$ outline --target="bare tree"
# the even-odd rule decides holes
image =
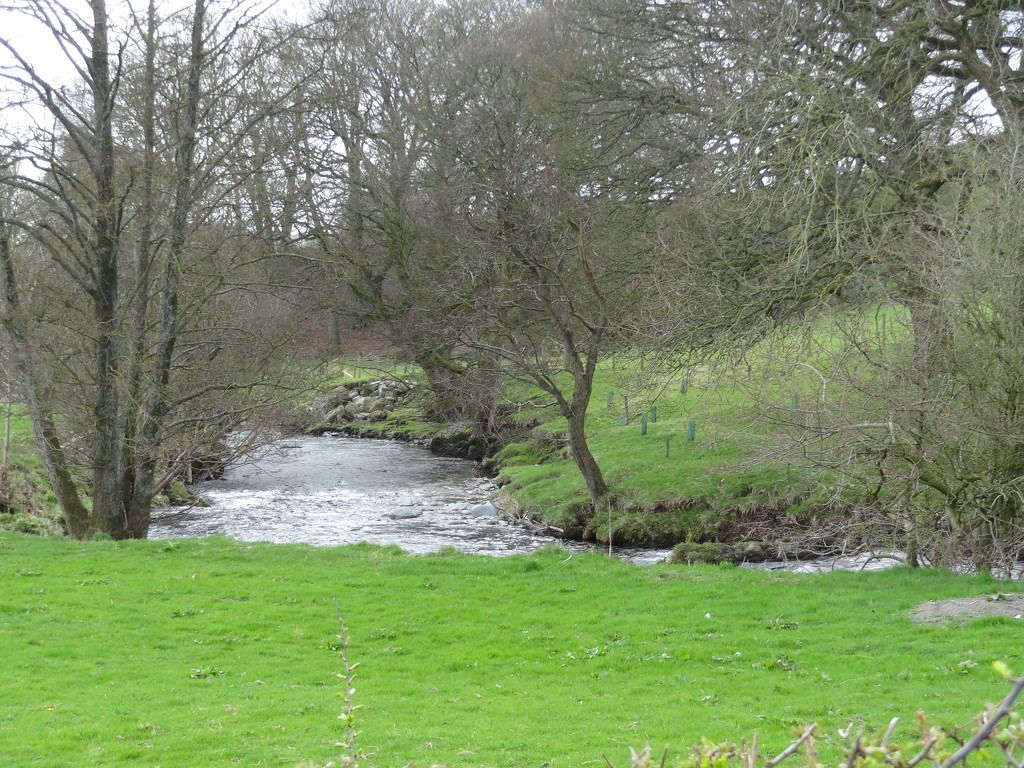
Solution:
[[[306,87],[299,163],[307,183],[296,218],[296,233],[314,285],[322,286],[321,304],[333,317],[331,337],[337,346],[337,318],[379,333],[383,347],[424,369],[433,395],[429,410],[440,420],[476,420],[479,413],[488,411],[495,396],[483,382],[480,361],[446,331],[462,312],[440,264],[446,263],[445,249],[450,248],[450,205],[429,191],[438,166],[430,144],[437,129],[437,111],[444,108],[443,77],[454,51],[462,45],[487,8],[382,1],[376,2],[329,2],[317,8],[297,47],[303,57],[321,64]]]
[[[448,92],[449,111],[442,115],[435,150],[445,172],[430,191],[450,201],[453,216],[461,228],[450,248],[448,269],[461,277],[454,289],[471,313],[452,329],[466,345],[490,355],[506,374],[533,383],[551,395],[566,423],[569,448],[595,509],[603,507],[610,489],[587,441],[587,414],[598,364],[614,350],[632,345],[642,338],[644,289],[659,278],[658,265],[639,250],[645,209],[611,179],[622,147],[601,141],[602,120],[579,110],[580,85],[601,59],[594,37],[549,8],[536,8],[504,20],[479,34],[454,63]]]
[[[99,530],[116,538],[146,536],[152,500],[175,469],[166,447],[176,445],[179,461],[215,438],[202,425],[203,403],[224,405],[226,391],[246,391],[244,408],[256,407],[249,380],[221,381],[215,376],[197,376],[202,353],[207,367],[231,338],[222,325],[219,339],[205,339],[194,323],[236,289],[242,274],[213,270],[244,250],[239,236],[218,219],[230,180],[222,174],[225,159],[249,128],[266,114],[237,98],[266,43],[255,32],[255,18],[233,8],[213,12],[206,0],[163,20],[151,2],[144,18],[126,17],[117,31],[103,0],[93,0],[87,15],[41,0],[24,8],[64,51],[75,74],[75,85],[60,88],[49,81],[17,47],[3,41],[11,62],[1,72],[9,94],[24,93],[44,114],[32,133],[9,142],[3,184],[10,193],[2,216],[3,330],[17,363],[21,385],[67,529],[79,538]],[[86,505],[73,473],[80,464],[90,469],[92,505]],[[208,425],[220,437],[231,418],[217,418]],[[250,345],[252,359],[262,353]]]

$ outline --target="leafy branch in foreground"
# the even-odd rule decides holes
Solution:
[[[994,662],[994,670],[1014,684],[1011,691],[998,705],[988,708],[966,726],[950,729],[938,726],[921,711],[916,713],[919,735],[918,742],[903,744],[890,743],[900,718],[893,718],[881,737],[870,738],[862,731],[854,733],[852,725],[837,732],[838,739],[821,732],[817,724],[804,727],[793,742],[775,757],[764,759],[759,753],[756,733],[750,743],[744,741],[737,745],[729,742],[715,743],[705,740],[694,748],[694,753],[681,763],[681,768],[774,768],[802,751],[808,768],[818,768],[826,764],[819,760],[816,744],[837,749],[843,755],[842,768],[915,768],[920,765],[929,768],[952,768],[966,765],[970,755],[987,756],[984,748],[994,746],[1002,753],[1007,768],[1024,768],[1024,719],[1012,706],[1024,687],[1024,677],[1015,680],[1003,662]],[[652,749],[648,746],[639,753],[631,748],[630,768],[652,768]],[[658,768],[665,768],[668,751],[665,747]],[[609,768],[617,767],[604,755]]]

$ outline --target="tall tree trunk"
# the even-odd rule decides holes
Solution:
[[[589,496],[596,509],[602,500],[608,493],[609,489],[599,465],[591,452],[585,433],[585,408],[576,407],[575,401],[566,416],[568,424],[568,435],[571,453],[575,463],[582,475],[586,484]]]
[[[557,310],[552,313],[560,330],[567,363],[573,377],[572,402],[568,409],[563,406],[563,412],[569,423],[569,436],[574,458],[586,482],[591,500],[596,511],[609,490],[600,468],[592,454],[586,439],[585,428],[586,413],[590,403],[599,352],[603,341],[609,313],[606,298],[595,278],[586,255],[583,231],[581,227],[573,221],[568,221],[576,236],[578,255],[586,284],[598,307],[596,322],[583,324],[587,330],[584,343],[579,345],[570,325]]]
[[[153,232],[157,215],[154,190],[157,154],[156,123],[156,10],[154,1],[150,0],[147,9],[142,93],[145,100],[141,111],[143,160],[141,169],[139,222],[136,246],[136,283],[127,367],[127,404],[123,417],[123,468],[119,493],[129,511],[124,533],[130,538],[144,537],[148,528],[148,510],[144,516],[144,525],[140,526],[136,500],[149,481],[137,461],[136,447],[140,429],[141,410],[148,331],[147,327],[152,295],[151,284],[154,245]]]
[[[62,521],[68,534],[77,539],[87,538],[101,528],[83,502],[76,484],[69,470],[70,465],[59,437],[52,411],[40,395],[38,384],[23,374],[20,380],[28,402],[29,415],[32,421],[37,446],[40,448],[50,483],[62,515]]]
[[[4,410],[4,430],[2,456],[0,460],[0,512],[10,512],[11,500],[11,486],[9,470],[9,450],[10,444],[12,412],[13,406],[9,397]]]
[[[328,328],[327,353],[328,357],[333,358],[340,357],[342,349],[342,343],[341,322],[339,316],[333,312],[329,312],[328,317]]]
[[[590,499],[595,509],[599,509],[604,498],[610,490],[606,482],[601,469],[590,449],[586,434],[586,416],[592,394],[598,352],[604,331],[599,327],[592,329],[583,351],[578,347],[575,336],[566,324],[562,323],[560,328],[567,366],[573,378],[572,396],[566,397],[552,377],[538,377],[537,384],[555,398],[562,416],[566,419],[570,450],[574,461],[585,481]]]
[[[94,432],[93,467],[93,508],[99,528],[118,539],[124,535],[128,513],[122,491],[122,477],[124,436],[121,420],[120,382],[121,354],[119,347],[119,201],[115,186],[115,166],[113,128],[115,83],[111,79],[108,34],[108,19],[105,0],[92,0],[93,22],[90,58],[88,62],[88,80],[92,95],[91,155],[88,159],[94,182],[92,209],[94,276],[92,295],[95,324],[95,390],[93,412]]]
[[[415,355],[414,362],[423,370],[432,399],[429,408],[429,416],[438,421],[459,421],[465,418],[466,410],[463,403],[465,389],[466,369],[454,361],[442,350],[422,351]]]
[[[153,483],[165,421],[169,410],[168,390],[180,325],[179,296],[182,257],[186,244],[193,201],[200,90],[203,59],[203,33],[206,15],[206,0],[194,0],[185,102],[182,106],[181,132],[175,154],[175,185],[170,234],[164,271],[160,324],[155,353],[155,366],[150,383],[150,392],[142,422],[143,426],[134,450],[134,480],[130,505],[131,523],[128,527],[130,535],[144,538],[148,531],[152,498],[155,491]]]

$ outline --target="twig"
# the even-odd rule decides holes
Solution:
[[[1014,757],[1012,753],[1012,749],[1019,745],[1019,742],[1015,742],[1009,751],[1003,744],[999,745],[1003,752],[1008,766],[1012,766],[1014,768],[1024,768],[1024,759],[1019,760]]]
[[[1024,688],[1024,675],[1015,682],[1010,692],[993,712],[990,718],[981,726],[976,734],[951,756],[938,767],[940,768],[949,768],[961,762],[984,741],[994,729],[997,723],[1011,711],[1012,704]]]
[[[880,742],[880,746],[885,747],[899,722],[899,717],[894,717],[890,722]]]
[[[930,754],[931,750],[938,741],[938,737],[931,737],[924,745],[921,751],[910,760],[907,762],[907,768],[913,768],[926,758]]]
[[[846,761],[845,768],[852,768],[860,751],[861,736],[859,733],[852,745]]]
[[[817,727],[816,722],[806,729],[800,737],[782,752],[774,758],[766,762],[763,768],[773,768],[780,763],[795,753],[803,743],[811,737]]]
[[[756,768],[756,763],[758,751],[757,749],[758,745],[758,734],[755,732],[752,738],[751,748],[745,756],[745,768]]]
[[[352,697],[355,691],[353,684],[355,665],[350,665],[348,657],[348,647],[347,630],[343,621],[338,600],[334,597],[334,603],[340,630],[341,652],[344,668],[344,672],[338,676],[343,678],[345,683],[344,710],[340,718],[345,721],[348,738],[349,766],[357,766],[356,733],[354,723],[354,712],[356,708],[353,704]]]

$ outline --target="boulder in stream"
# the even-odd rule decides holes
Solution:
[[[421,508],[409,506],[402,506],[393,510],[385,515],[390,518],[398,520],[415,518],[420,516],[424,513]]]
[[[498,509],[492,504],[489,502],[473,506],[470,511],[473,517],[492,517],[496,518],[498,515]]]

